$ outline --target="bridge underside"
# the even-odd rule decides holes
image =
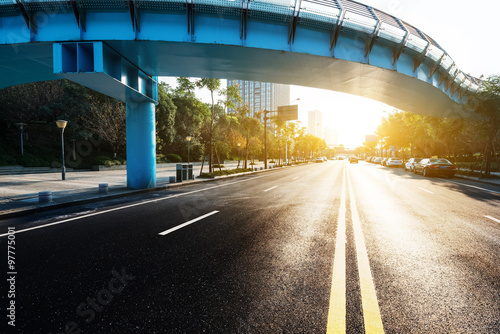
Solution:
[[[262,81],[313,87],[352,94],[376,100],[406,111],[442,117],[472,117],[471,112],[464,105],[459,104],[433,85],[411,76],[403,75],[395,69],[391,70],[367,64],[345,60],[286,51],[211,44],[152,41],[104,41],[108,45],[147,73],[153,73],[159,76],[175,76],[229,78]],[[0,88],[29,82],[60,79],[53,71],[53,43],[38,43],[36,44],[21,44],[0,46],[2,61],[0,65]],[[412,66],[412,59],[407,59],[408,65]],[[421,73],[426,73],[428,69],[423,68]],[[404,62],[405,54],[399,61]]]
[[[309,0],[298,1],[240,0],[231,1],[193,0],[89,1],[83,0],[61,1],[0,1],[0,88],[30,82],[67,78],[127,103],[127,179],[130,188],[149,188],[155,186],[155,130],[154,105],[157,98],[156,76],[183,76],[240,79],[299,85],[342,92],[370,98],[409,112],[445,117],[474,117],[466,105],[468,96],[478,90],[479,81],[458,69],[453,60],[433,39],[416,28],[390,15],[354,1],[346,0],[317,1]]]

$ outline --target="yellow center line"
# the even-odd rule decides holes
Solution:
[[[346,225],[345,221],[346,213],[346,180],[345,167],[344,165],[343,176],[341,198],[337,227],[335,252],[333,270],[330,298],[327,327],[327,334],[346,333],[346,258],[345,254],[346,240]]]
[[[347,178],[349,187],[350,203],[354,235],[356,247],[356,252],[358,263],[358,269],[360,281],[360,286],[364,321],[365,333],[384,333],[383,325],[380,313],[378,301],[371,271],[367,252],[358,212],[356,206],[349,174]]]

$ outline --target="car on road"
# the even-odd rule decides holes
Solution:
[[[388,158],[385,164],[388,167],[403,167],[403,163],[401,159],[395,158]]]
[[[382,162],[381,160],[381,165],[384,166],[386,166],[386,161],[387,163],[388,158],[383,158]]]
[[[405,164],[404,169],[405,167],[405,171],[408,170],[411,172],[414,172],[414,168],[415,164],[416,164],[422,160],[422,158],[410,158]]]
[[[353,156],[351,157],[349,157],[349,162],[352,163],[358,163],[358,158],[357,158]]]
[[[376,157],[371,161],[376,164],[381,164],[381,163],[383,159],[382,157]]]
[[[420,174],[420,173],[424,176],[442,175],[450,177],[450,178],[454,176],[456,172],[456,166],[452,163],[446,159],[438,158],[427,158],[423,159],[415,165],[414,172],[416,174]]]
[[[314,159],[315,163],[323,163],[324,162],[323,158],[319,157],[320,158],[316,158],[315,161]]]

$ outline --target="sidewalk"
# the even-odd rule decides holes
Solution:
[[[66,172],[66,180],[61,180],[61,172],[48,173],[0,175],[0,220],[36,212],[55,209],[73,205],[98,201],[105,199],[111,199],[170,188],[188,184],[211,181],[215,179],[198,179],[173,184],[169,184],[169,178],[176,175],[176,163],[158,165],[156,174],[157,180],[157,188],[136,190],[127,188],[126,170],[88,171],[74,171]],[[52,203],[39,204],[38,192],[52,191]],[[99,185],[103,183],[108,183],[108,194],[99,194]],[[195,177],[200,174],[201,163],[194,163],[193,173]],[[229,162],[224,165],[228,169],[236,168],[238,162]],[[205,164],[203,172],[208,172],[208,168]],[[253,166],[260,168],[263,164]]]

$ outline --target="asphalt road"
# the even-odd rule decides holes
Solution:
[[[3,273],[0,295],[2,318],[0,333],[377,333],[500,333],[500,187],[453,179],[429,178],[365,163],[350,165],[342,160],[274,171],[95,204],[0,222],[0,244]],[[13,253],[8,254],[8,243],[15,240]],[[14,261],[8,269],[7,255]]]

